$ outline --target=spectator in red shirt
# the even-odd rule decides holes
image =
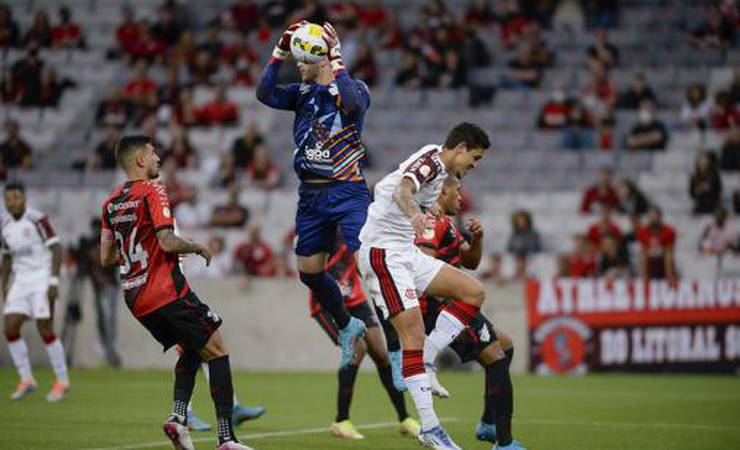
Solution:
[[[225,15],[225,19],[235,25],[240,31],[249,33],[250,32],[257,29],[260,19],[260,11],[258,5],[249,0],[238,0],[235,4],[231,6]]]
[[[238,108],[236,104],[228,100],[225,86],[219,86],[216,91],[215,99],[203,105],[199,110],[199,114],[200,122],[205,125],[230,125],[235,123],[238,119]]]
[[[253,187],[269,190],[277,187],[280,181],[280,173],[278,167],[271,162],[269,150],[266,145],[262,144],[255,148],[252,161],[248,166],[245,173],[247,185]]]
[[[505,47],[509,48],[513,48],[519,38],[532,22],[521,12],[518,0],[505,0],[497,3],[498,15],[500,22],[500,32],[501,40]]]
[[[602,240],[605,236],[611,236],[616,237],[620,243],[622,239],[622,233],[617,224],[612,221],[611,215],[612,209],[606,206],[602,208],[599,221],[591,225],[588,230],[587,235],[589,241],[594,248],[599,248]]]
[[[164,41],[152,34],[151,27],[147,20],[143,20],[139,22],[139,31],[138,38],[129,48],[130,55],[135,59],[142,59],[149,62],[153,62],[162,56],[165,50]]]
[[[734,103],[728,91],[721,91],[716,94],[714,107],[712,109],[710,117],[711,126],[716,129],[728,129],[740,125],[740,108],[737,103]]]
[[[611,209],[619,208],[620,204],[618,195],[612,184],[612,171],[608,168],[603,168],[600,170],[598,183],[588,188],[584,193],[581,204],[581,213],[589,213],[593,212],[595,206],[605,206]]]
[[[672,282],[677,280],[676,269],[674,259],[674,247],[676,239],[676,234],[673,228],[663,222],[661,210],[654,206],[648,211],[647,222],[638,232],[637,237],[641,247],[641,266],[640,274],[645,279],[666,279]]]
[[[123,91],[126,98],[132,103],[140,106],[149,102],[152,97],[156,96],[157,90],[157,84],[148,76],[148,67],[147,63],[140,60],[136,67],[136,72],[135,77],[128,82],[124,87]]]
[[[123,21],[118,27],[116,31],[116,38],[120,51],[127,54],[131,53],[134,47],[139,40],[141,30],[138,23],[136,23],[133,11],[128,5],[122,9]]]
[[[570,254],[566,255],[563,261],[564,265],[560,272],[561,276],[567,276],[575,278],[580,278],[593,277],[597,275],[597,255],[587,238],[583,235],[574,235],[574,249]]]
[[[387,25],[388,19],[390,14],[387,8],[382,4],[381,0],[370,0],[369,4],[363,8],[361,10],[360,16],[363,27],[368,28],[381,28]]]
[[[617,100],[618,90],[616,84],[609,79],[607,70],[603,63],[595,62],[591,68],[592,79],[583,86],[582,93],[583,102],[587,107],[598,123],[612,115]]]
[[[71,13],[68,7],[64,6],[59,9],[60,20],[60,24],[53,27],[51,31],[52,41],[52,46],[57,48],[61,47],[70,48],[86,48],[84,36],[78,24],[71,21]]]
[[[248,228],[248,236],[246,241],[238,245],[235,251],[235,259],[236,265],[241,266],[247,275],[262,277],[272,277],[276,275],[278,263],[274,252],[270,245],[262,238],[260,226],[256,224]]]
[[[562,86],[557,86],[553,92],[551,99],[543,106],[540,112],[538,120],[538,127],[541,129],[560,129],[565,127],[568,123],[568,119],[571,107],[564,90]]]

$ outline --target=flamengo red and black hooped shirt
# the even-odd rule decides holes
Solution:
[[[427,224],[423,233],[415,239],[416,246],[432,249],[434,252],[434,257],[443,261],[455,267],[460,268],[462,263],[461,246],[467,241],[453,224],[451,218],[446,215],[437,216],[427,215]],[[423,314],[427,313],[427,296],[424,295],[419,298],[420,306]]]
[[[190,290],[179,264],[178,254],[164,252],[159,245],[156,235],[158,231],[168,228],[174,228],[173,215],[169,205],[166,188],[157,182],[140,180],[126,182],[115,189],[104,203],[102,211],[102,240],[114,240],[121,256],[120,264],[121,284],[127,305],[136,317],[144,316],[188,294]]]

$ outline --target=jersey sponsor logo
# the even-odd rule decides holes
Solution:
[[[330,150],[326,149],[327,150],[317,149],[308,149],[304,151],[305,158],[310,161],[326,163],[324,162],[331,162],[331,155]]]
[[[137,219],[137,215],[134,213],[130,213],[132,214],[127,214],[113,217],[109,220],[111,224],[116,224],[126,222],[135,222]]]
[[[146,284],[148,277],[148,273],[146,272],[138,276],[121,282],[121,286],[123,290],[128,290],[136,288]]]
[[[107,209],[109,214],[122,210],[127,209],[133,209],[138,208],[140,204],[140,200],[136,199],[138,200],[133,200],[124,202],[116,203],[112,202],[108,204]]]

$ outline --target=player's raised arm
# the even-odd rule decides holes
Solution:
[[[477,218],[471,218],[467,220],[467,227],[471,237],[470,243],[463,244],[461,247],[461,265],[467,269],[474,270],[478,268],[482,258],[482,251],[483,229],[482,225]]]
[[[333,27],[330,23],[326,22],[323,26],[323,37],[327,45],[329,52],[329,59],[342,103],[342,109],[346,115],[353,117],[361,116],[369,106],[370,98],[365,84],[352,79],[347,72],[341,56],[341,46],[338,35]]]
[[[264,70],[256,90],[256,96],[259,101],[266,105],[277,109],[294,110],[299,91],[299,85],[295,83],[281,86],[277,84],[278,75],[281,64],[290,53],[290,43],[293,32],[302,25],[303,21],[291,25],[283,34],[275,47],[271,58]]]

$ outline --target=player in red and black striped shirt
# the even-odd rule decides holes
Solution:
[[[233,388],[228,354],[218,328],[222,322],[218,315],[198,299],[188,285],[179,265],[179,254],[197,254],[210,264],[211,253],[207,246],[180,238],[174,234],[174,223],[165,187],[155,181],[159,174],[160,161],[150,138],[143,136],[125,136],[116,145],[116,158],[128,180],[115,189],[103,205],[101,243],[101,263],[105,266],[119,264],[121,274],[121,284],[127,305],[134,315],[166,349],[176,344],[184,348],[175,368],[174,397],[173,413],[162,428],[176,449],[194,450],[187,426],[187,406],[193,391],[196,374],[202,360],[209,364],[211,391],[215,406],[218,425],[219,450],[250,450],[236,439],[232,428]]]
[[[366,335],[357,341],[354,358],[348,365],[341,367],[338,372],[337,415],[335,421],[330,428],[331,434],[344,439],[360,439],[364,437],[356,429],[350,420],[349,413],[357,372],[366,352],[370,355],[377,368],[380,379],[396,411],[400,425],[399,430],[404,435],[418,436],[420,429],[419,423],[408,415],[403,394],[395,387],[389,354],[394,349],[386,347],[376,314],[372,310],[361,287],[361,281],[357,269],[357,262],[352,252],[338,235],[336,249],[329,257],[326,266],[326,270],[338,284],[349,314],[354,317],[363,321],[366,327]],[[338,345],[338,327],[332,315],[309,293],[309,306],[311,315],[334,343]],[[400,343],[395,339],[395,351],[396,359],[400,364]]]
[[[513,354],[513,345],[510,337],[494,326],[489,320],[479,313],[449,346],[458,355],[462,362],[478,361],[486,372],[486,386],[485,407],[481,420],[476,429],[477,439],[495,443],[497,449],[524,449],[511,437],[511,420],[513,408],[513,390],[509,370]],[[461,197],[459,180],[455,177],[447,177],[435,206],[437,215],[429,213],[427,227],[415,242],[423,252],[442,260],[453,266],[473,270],[477,268],[481,260],[483,231],[481,224],[477,219],[469,219],[466,224],[469,238],[465,238],[452,222],[452,218],[459,213]],[[420,302],[427,334],[424,350],[424,362],[435,394],[446,398],[450,393],[441,386],[436,376],[435,360],[442,348],[436,344],[435,334],[440,326],[444,327],[443,320],[438,320],[442,311],[457,307],[456,303],[447,299],[421,297]]]

